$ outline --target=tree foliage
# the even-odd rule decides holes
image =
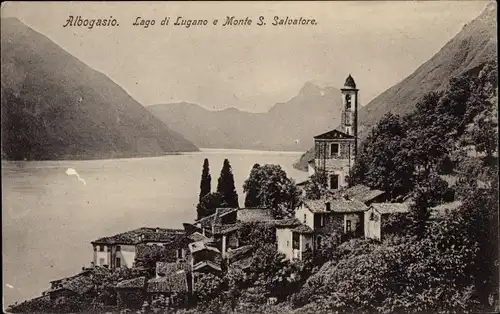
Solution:
[[[251,222],[253,223],[245,223],[238,231],[238,237],[240,244],[245,245],[250,244],[256,247],[260,246],[264,244],[276,244],[276,232],[274,226],[270,226],[265,223]]]
[[[204,160],[201,178],[200,187],[199,201],[201,202],[202,198],[207,195],[210,194],[211,190],[211,177],[209,167],[209,162],[207,158],[204,159]]]
[[[220,193],[216,192],[214,192],[204,196],[200,202],[197,206],[197,215],[199,219],[204,217],[209,216],[215,213],[217,208],[225,207],[228,206],[223,197]]]
[[[413,189],[413,174],[414,168],[410,160],[407,158],[406,153],[411,144],[406,140],[406,131],[403,123],[399,117],[388,112],[373,129],[371,133],[361,147],[352,170],[351,177],[354,184],[361,183],[373,188],[386,191],[390,197],[394,198],[407,193]]]
[[[259,183],[260,183],[262,179],[261,177],[262,171],[260,171],[260,164],[256,163],[252,168],[249,177],[253,178],[251,181],[247,180],[244,184],[243,189],[246,194],[245,199],[245,207],[250,208],[254,208],[260,206],[260,202],[259,195],[260,187]]]
[[[267,165],[253,167],[248,178],[244,183],[243,188],[243,192],[252,194],[252,203],[260,207],[269,208],[273,209],[273,214],[276,218],[280,218],[290,216],[296,208],[300,205],[301,197],[301,192],[292,179],[287,177],[286,173],[279,165],[265,164]],[[255,201],[255,194],[258,201]]]
[[[385,190],[391,198],[397,200],[413,191],[417,183],[432,175],[453,174],[461,162],[456,156],[461,156],[459,152],[470,146],[477,152],[492,156],[497,146],[497,107],[495,103],[497,96],[496,84],[497,68],[496,63],[484,65],[479,75],[467,74],[450,80],[449,86],[445,91],[429,93],[418,102],[413,112],[403,117],[399,117],[389,113],[382,118],[362,144],[351,174],[353,183],[362,183],[374,188]]]
[[[220,176],[218,180],[217,191],[222,197],[223,202],[228,206],[232,208],[239,208],[238,195],[235,186],[234,178],[231,166],[228,159],[225,159],[221,171]]]
[[[315,200],[319,199],[326,194],[326,175],[325,173],[321,171],[317,171],[311,176],[309,180],[306,184],[304,189],[305,191],[305,198],[311,200]]]

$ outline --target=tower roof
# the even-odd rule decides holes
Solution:
[[[313,139],[324,140],[343,139],[354,139],[355,137],[351,135],[345,133],[336,129],[324,133],[313,137],[315,138]]]
[[[354,89],[356,88],[356,84],[352,76],[351,75],[350,73],[349,75],[346,79],[345,84],[344,82],[344,87],[350,88],[354,88]]]

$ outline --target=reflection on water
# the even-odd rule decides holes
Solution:
[[[288,174],[298,181],[304,180],[308,174],[292,169],[292,165],[301,153],[244,151],[240,150],[205,150],[201,152],[160,157],[81,161],[62,161],[2,162],[2,227],[4,296],[6,304],[36,296],[48,287],[49,281],[76,273],[83,265],[88,265],[92,256],[91,241],[97,238],[144,226],[174,228],[182,228],[182,223],[195,218],[203,158],[209,159],[214,191],[224,158],[228,158],[232,166],[241,206],[244,198],[241,188],[254,163],[267,163],[280,164]],[[73,168],[86,182],[86,186],[74,176],[66,174],[67,168]]]

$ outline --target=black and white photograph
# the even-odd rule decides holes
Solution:
[[[5,313],[213,314],[446,313],[500,313],[498,166],[498,75],[497,2],[479,1],[7,1],[1,3],[1,106],[2,302]]]

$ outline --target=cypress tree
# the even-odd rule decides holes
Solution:
[[[245,207],[251,208],[261,206],[259,196],[262,177],[261,172],[261,167],[257,162],[253,167],[250,173],[249,177],[245,182],[243,186],[243,190],[246,194],[245,199]]]
[[[202,198],[207,195],[210,194],[211,190],[211,177],[209,167],[209,162],[207,158],[205,158],[203,165],[202,175],[201,178],[200,187],[199,202],[201,202]]]
[[[221,194],[223,199],[224,203],[226,203],[228,207],[235,208],[239,207],[238,199],[238,195],[236,191],[232,169],[228,160],[229,159],[225,159],[223,165],[219,179],[218,178],[217,192]]]

